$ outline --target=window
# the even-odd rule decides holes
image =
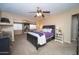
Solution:
[[[30,24],[30,30],[35,29],[36,29],[36,25]]]
[[[22,30],[22,24],[14,24],[14,30]]]

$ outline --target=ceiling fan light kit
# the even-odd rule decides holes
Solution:
[[[42,13],[36,13],[37,16],[42,16]]]
[[[36,13],[35,11],[31,12],[28,13],[35,13],[37,14],[33,17],[40,17],[43,16],[41,17],[45,17],[44,14],[45,13],[50,13],[50,11],[45,11],[41,10],[38,6],[37,9]]]

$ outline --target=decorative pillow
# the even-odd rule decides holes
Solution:
[[[46,32],[52,32],[52,29],[48,28],[45,28],[41,31]]]

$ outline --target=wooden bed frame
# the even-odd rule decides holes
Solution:
[[[36,48],[38,51],[38,48],[45,45],[46,44],[42,45],[38,45],[38,38],[32,35],[27,33],[27,40],[33,44]],[[55,25],[45,25],[47,26],[43,26],[43,28],[52,28],[54,31],[54,35],[55,33]],[[48,42],[54,39],[55,39],[55,34],[54,36],[46,40],[46,42]]]

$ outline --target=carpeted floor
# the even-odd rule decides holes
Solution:
[[[45,46],[41,47],[37,50],[36,49],[28,40],[27,42],[26,35],[18,35],[16,36],[15,37],[15,42],[12,49],[12,54],[15,55],[75,55],[76,53],[76,43],[74,42],[70,44],[66,43],[63,44],[52,40],[53,41],[48,42]]]

